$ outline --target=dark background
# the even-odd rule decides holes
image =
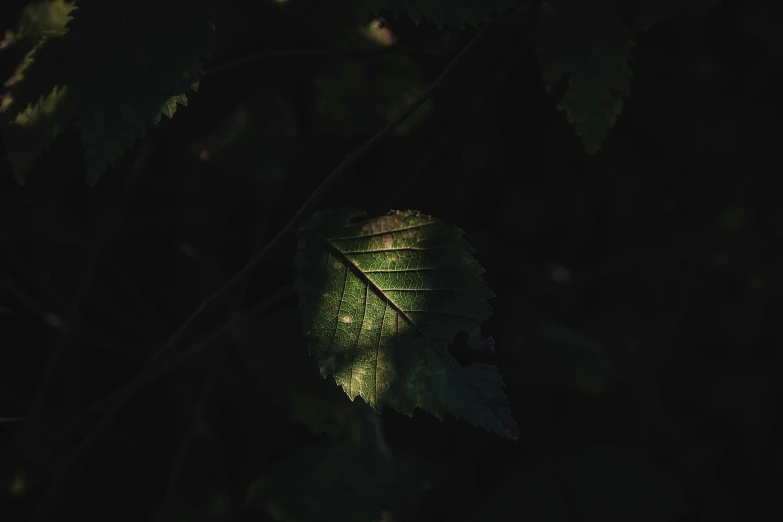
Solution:
[[[527,15],[507,20],[475,46],[409,126],[386,138],[341,177],[320,202],[321,209],[349,205],[376,215],[392,209],[418,209],[464,229],[497,297],[483,331],[497,342],[493,361],[500,367],[521,436],[513,443],[451,417],[442,422],[418,410],[412,419],[385,408],[380,420],[394,460],[431,481],[429,491],[394,512],[399,521],[501,520],[500,515],[480,515],[491,504],[516,521],[515,495],[502,492],[521,470],[597,447],[626,447],[642,454],[682,497],[681,521],[782,520],[780,494],[783,477],[779,328],[781,311],[783,214],[779,189],[783,71],[783,10],[777,1],[725,1],[717,8],[674,17],[636,36],[630,97],[600,153],[589,157],[540,79]],[[129,381],[190,314],[281,228],[330,171],[434,79],[475,33],[387,17],[388,27],[405,49],[379,53],[355,31],[375,18],[362,1],[217,2],[218,45],[197,95],[131,149],[94,189],[85,186],[81,144],[75,128],[61,136],[28,174],[26,187],[18,187],[5,160],[0,173],[0,417],[26,417],[39,389],[50,349],[63,351],[37,423],[1,423],[3,520],[27,520],[65,459],[101,416],[81,417],[88,407]],[[322,438],[347,436],[361,417],[344,394],[319,376],[315,361],[307,357],[291,286],[296,238],[290,234],[254,272],[238,314],[262,303],[262,312],[136,393],[69,473],[51,504],[57,520],[94,515],[121,520],[230,520],[267,520],[266,514],[241,509],[248,485],[286,455]],[[219,300],[178,349],[190,348],[235,313],[231,294]],[[184,439],[189,439],[173,499],[164,509],[164,495]],[[573,521],[598,520],[572,500],[566,506]],[[14,26],[19,7],[2,3],[0,25]],[[641,480],[638,504],[665,502]],[[4,78],[16,66],[10,56],[0,62]],[[622,14],[633,20],[633,1]]]

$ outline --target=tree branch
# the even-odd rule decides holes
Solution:
[[[81,320],[82,309],[87,299],[92,284],[95,271],[99,259],[110,240],[115,226],[119,220],[124,204],[129,197],[151,152],[152,145],[150,141],[141,150],[121,191],[120,200],[112,208],[86,260],[81,273],[78,286],[65,315],[64,324],[51,349],[42,374],[39,381],[38,391],[28,414],[27,418],[33,422],[38,422],[56,370],[63,355],[71,334],[79,328],[75,325]]]

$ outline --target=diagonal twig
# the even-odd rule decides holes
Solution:
[[[293,294],[293,285],[286,285],[242,314],[227,322],[194,345],[176,355],[166,362],[156,365],[154,370],[150,372],[144,380],[137,379],[132,381],[105,397],[94,403],[69,421],[67,425],[58,430],[55,436],[56,441],[61,442],[73,433],[78,427],[115,402],[121,400],[126,394],[130,395],[150,382],[164,375],[199,354],[230,331],[240,326],[246,321],[251,320],[277,303]]]
[[[96,268],[100,257],[111,238],[114,228],[120,217],[125,203],[135,184],[151,151],[151,142],[144,146],[131,170],[129,178],[125,183],[120,195],[120,204],[114,205],[111,212],[100,231],[83,267],[76,292],[65,315],[65,319],[60,332],[51,348],[41,376],[39,382],[38,390],[28,414],[28,419],[32,422],[38,422],[56,370],[68,344],[71,334],[77,329],[76,325],[80,320],[82,309],[87,299],[94,277]]]
[[[166,491],[164,495],[164,506],[168,507],[171,503],[176,495],[177,485],[186,457],[194,438],[198,432],[198,423],[200,423],[210,397],[215,382],[225,359],[226,350],[218,350],[215,360],[211,366],[199,399],[196,409],[194,421],[189,428],[185,437],[179,448],[175,461],[170,474]]]

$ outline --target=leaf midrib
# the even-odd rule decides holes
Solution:
[[[323,242],[331,253],[340,260],[343,264],[363,281],[369,289],[370,286],[382,296],[386,302],[390,304],[421,336],[428,340],[434,339],[426,335],[398,305],[389,297],[354,263],[328,239],[324,239]],[[481,402],[484,403],[484,399],[473,384],[471,384],[453,363],[439,350],[433,347],[433,349],[452,369]],[[493,414],[500,420],[501,425],[504,425],[502,420],[493,410]],[[399,335],[399,329],[397,329],[397,335]]]

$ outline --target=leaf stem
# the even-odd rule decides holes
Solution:
[[[192,443],[199,431],[199,425],[202,421],[204,413],[217,377],[222,367],[225,357],[225,351],[218,351],[215,359],[206,378],[195,413],[192,425],[188,429],[185,437],[179,448],[175,461],[170,474],[166,492],[164,495],[164,509],[168,509],[175,500],[177,493],[177,484],[186,458]]]

